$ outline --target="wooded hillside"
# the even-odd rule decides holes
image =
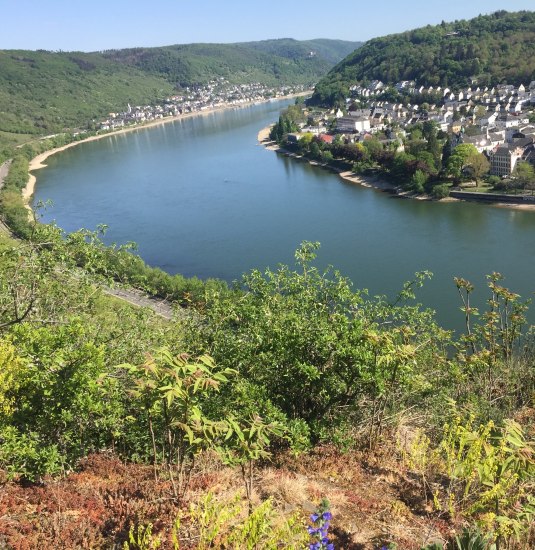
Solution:
[[[91,126],[92,121],[113,112],[125,110],[128,103],[134,105],[155,104],[172,94],[177,88],[204,84],[219,76],[235,84],[246,84],[256,82],[272,86],[304,84],[311,86],[336,63],[356,47],[359,43],[330,40],[317,40],[302,42],[290,39],[283,39],[239,44],[198,44],[180,45],[158,48],[141,48],[90,53],[11,50],[0,50],[0,143],[16,144],[37,136]]]
[[[314,97],[318,104],[331,104],[341,94],[347,96],[351,85],[357,82],[368,82],[375,79],[391,84],[404,80],[412,80],[425,85],[456,87],[471,84],[473,79],[477,79],[478,85],[491,85],[503,82],[517,85],[521,83],[527,84],[535,78],[535,13],[528,11],[513,13],[500,11],[493,14],[434,26],[430,25],[406,32],[373,39],[354,52],[332,69],[328,75],[318,83]]]

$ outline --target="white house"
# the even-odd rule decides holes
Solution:
[[[482,117],[481,120],[481,125],[484,126],[493,126],[498,118],[498,114],[495,110],[494,112],[489,112]]]
[[[365,131],[369,131],[371,128],[370,121],[368,117],[342,117],[336,120],[336,131],[340,133],[359,133]]]

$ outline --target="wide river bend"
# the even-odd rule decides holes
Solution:
[[[430,270],[435,275],[418,294],[420,302],[436,310],[439,321],[449,328],[462,328],[462,317],[453,277],[462,276],[475,284],[480,305],[487,296],[485,275],[497,270],[505,275],[507,287],[527,298],[535,292],[535,212],[458,202],[444,203],[400,199],[375,190],[348,183],[328,171],[268,151],[257,143],[257,132],[275,120],[286,102],[273,102],[182,119],[167,124],[82,144],[48,158],[48,167],[36,172],[37,186],[33,202],[52,200],[53,205],[40,212],[45,222],[54,220],[67,231],[107,224],[106,242],[137,242],[140,255],[150,264],[185,276],[216,277],[231,281],[252,268],[276,267],[277,263],[292,263],[294,251],[302,240],[320,241],[319,266],[331,264],[351,278],[357,288],[368,288],[370,293],[394,296],[415,271]]]

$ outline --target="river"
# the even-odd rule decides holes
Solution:
[[[474,283],[480,306],[488,296],[485,275],[497,270],[507,277],[504,284],[527,299],[535,292],[535,213],[472,203],[443,203],[398,199],[382,192],[344,182],[337,175],[264,149],[256,140],[258,131],[276,119],[285,102],[273,102],[184,119],[158,126],[79,145],[47,159],[48,167],[36,172],[37,185],[33,203],[50,200],[53,206],[40,211],[44,222],[55,221],[67,231],[107,224],[106,242],[136,242],[145,261],[166,271],[203,278],[216,277],[231,281],[251,269],[293,262],[293,253],[302,240],[321,241],[318,266],[333,265],[352,280],[356,288],[368,288],[370,295],[383,294],[393,297],[417,270],[432,270],[434,276],[417,295],[420,302],[436,310],[439,322],[449,328],[461,328],[462,318],[453,276],[463,277]]]

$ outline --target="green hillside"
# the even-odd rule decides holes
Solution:
[[[350,42],[341,40],[323,39],[315,39],[307,41],[298,41],[288,38],[274,40],[266,40],[258,42],[252,42],[246,43],[247,46],[271,54],[292,59],[307,56],[310,52],[314,52],[318,57],[330,63],[335,64],[361,46],[363,42]]]
[[[0,50],[0,147],[17,145],[35,136],[56,133],[68,128],[89,127],[93,121],[111,112],[124,109],[127,104],[153,104],[172,93],[177,87],[203,84],[220,75],[233,83],[260,82],[271,86],[304,84],[312,85],[336,63],[356,47],[360,43],[331,40],[316,40],[301,42],[290,39],[282,39],[240,44],[200,44],[180,45],[158,48],[141,48],[90,53],[11,50]]]
[[[125,106],[128,102],[135,103],[153,101],[172,93],[173,87],[161,77],[153,76],[108,60],[97,54],[36,51],[0,51],[0,131],[18,134],[47,134],[60,131],[67,127],[87,126],[93,119]]]
[[[184,87],[193,84],[204,84],[216,77],[223,77],[234,83],[259,82],[270,85],[292,84],[308,84],[313,83],[322,76],[336,63],[357,47],[361,43],[330,40],[297,41],[292,39],[281,39],[233,44],[193,44],[177,45],[159,48],[139,48],[107,51],[103,54],[106,59],[130,65],[149,73],[163,76],[172,84]]]
[[[329,105],[341,97],[348,95],[348,87],[357,82],[364,82],[376,79],[392,84],[401,80],[414,80],[422,84],[454,87],[470,84],[475,77],[480,86],[505,82],[512,84],[528,83],[535,78],[535,12],[525,11],[514,13],[500,11],[491,15],[425,27],[406,32],[373,39],[354,52],[332,69],[330,73],[318,83],[314,97],[316,103]]]

